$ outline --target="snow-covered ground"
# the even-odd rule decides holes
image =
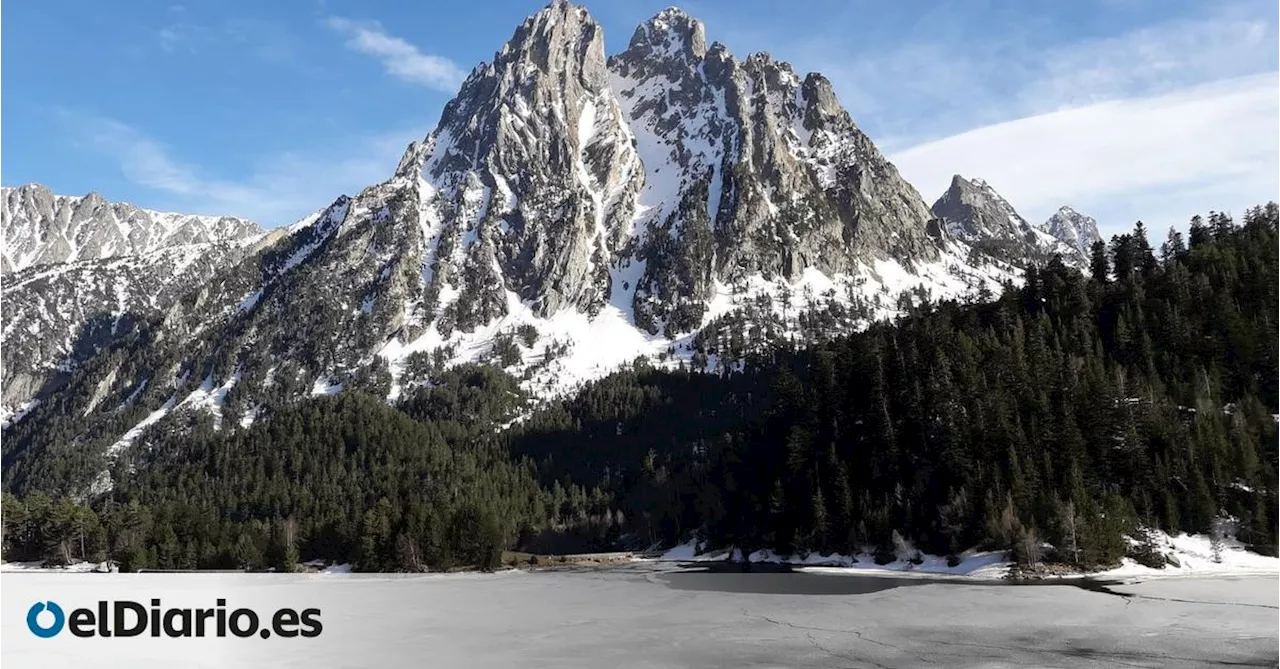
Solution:
[[[959,563],[949,567],[947,558],[906,551],[894,561],[882,565],[875,563],[873,555],[867,552],[852,555],[811,553],[804,555],[782,556],[771,550],[757,550],[746,556],[746,563],[786,564],[817,573],[839,573],[859,575],[891,574],[900,575],[916,574],[966,576],[971,578],[994,579],[1004,578],[1011,563],[1006,553],[987,551],[967,551],[957,556]],[[721,561],[744,562],[742,551],[725,549],[699,552],[696,539],[666,550],[657,561],[668,562],[717,562]]]
[[[538,334],[532,346],[520,344],[520,361],[507,369],[518,376],[528,369],[529,373],[522,385],[536,396],[546,397],[566,394],[639,358],[670,368],[690,364],[694,354],[692,343],[697,332],[651,334],[635,326],[631,303],[635,287],[643,268],[641,260],[614,270],[613,292],[608,303],[593,317],[571,307],[543,318],[511,291],[507,292],[506,314],[469,332],[456,331],[444,336],[433,326],[409,343],[393,337],[376,353],[387,362],[394,381],[388,400],[393,401],[403,393],[402,379],[409,355],[443,349],[452,351],[446,365],[485,361],[499,335],[509,335],[520,327],[532,327]],[[898,262],[878,260],[859,269],[857,274],[828,276],[809,267],[793,283],[752,274],[733,287],[716,280],[698,331],[718,318],[747,307],[757,308],[762,298],[767,298],[773,316],[794,330],[802,313],[835,305],[853,307],[855,298],[866,302],[871,316],[857,327],[896,315],[899,296],[923,288],[936,298],[961,298],[974,295],[981,286],[998,293],[1002,280],[1019,280],[1007,267],[980,271],[963,265],[951,256],[938,262],[920,265],[910,271]]]
[[[1207,536],[1182,534],[1172,536],[1158,531],[1152,533],[1153,542],[1159,551],[1175,558],[1179,565],[1169,565],[1162,569],[1155,569],[1140,564],[1129,558],[1124,558],[1120,567],[1099,573],[1099,576],[1116,578],[1232,574],[1280,574],[1280,558],[1265,556],[1248,551],[1236,540],[1229,538],[1222,541],[1219,549],[1215,551],[1212,540]]]
[[[1124,597],[1061,584],[1013,585],[978,581],[841,577],[807,574],[693,574],[668,564],[649,563],[608,570],[407,576],[371,575],[155,575],[3,574],[0,659],[5,666],[256,667],[438,667],[882,667],[1130,667],[1274,666],[1279,658],[1276,578],[1260,576],[1154,580],[1120,587]],[[26,629],[25,616],[32,602],[55,601],[65,606],[90,606],[98,600],[144,600],[155,597],[167,606],[204,607],[223,597],[229,608],[249,608],[264,616],[282,607],[318,607],[324,631],[315,638],[154,638],[149,635],[117,639],[37,638]],[[813,581],[840,591],[805,594],[762,592],[753,582]],[[868,581],[864,591],[848,587],[855,581]]]
[[[14,407],[10,407],[6,405],[0,407],[0,429],[6,428],[10,425],[20,420],[26,415],[40,404],[40,400],[36,399],[23,403]]]
[[[0,562],[0,572],[33,572],[56,573],[85,573],[113,571],[117,568],[113,564],[84,561],[57,567],[50,567],[39,561],[32,562]]]
[[[334,564],[324,560],[313,560],[303,563],[303,566],[317,573],[326,574],[346,574],[353,572],[353,565],[348,563]]]
[[[151,413],[128,431],[107,449],[107,456],[114,456],[134,443],[148,427],[162,419],[174,408],[177,399],[176,395],[170,397],[162,406]]]
[[[836,553],[782,556],[770,550],[757,550],[746,556],[746,562],[794,565],[803,571],[849,575],[896,574],[946,575],[982,579],[1003,579],[1013,563],[1005,552],[968,550],[960,554],[958,563],[952,566],[945,557],[922,554],[905,545],[895,560],[886,564],[876,564],[871,552],[846,555]],[[1142,565],[1130,558],[1123,558],[1120,566],[1104,571],[1076,575],[1115,579],[1181,576],[1247,575],[1258,574],[1280,575],[1280,559],[1251,552],[1233,538],[1224,539],[1216,552],[1208,536],[1182,534],[1175,536],[1153,530],[1149,535],[1159,551],[1173,558],[1177,562],[1160,570]],[[744,562],[742,551],[723,549],[702,552],[696,539],[668,549],[658,560],[665,562]]]

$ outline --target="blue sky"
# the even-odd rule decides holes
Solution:
[[[1234,210],[1280,196],[1280,84],[1275,1],[1087,0],[1068,2],[954,0],[941,2],[687,2],[680,6],[706,23],[709,40],[723,41],[739,57],[758,50],[831,77],[846,108],[931,203],[954,172],[985,179],[1035,222],[1065,203],[1096,217],[1108,233],[1128,227],[1140,217],[1157,230],[1209,209]],[[85,0],[9,3],[2,20],[1,177],[5,186],[37,181],[67,195],[93,191],[150,208],[248,216],[268,225],[283,224],[389,176],[408,142],[429,133],[464,74],[497,51],[523,18],[543,6],[537,2],[339,2],[334,0],[105,3]],[[670,3],[615,0],[585,3],[604,27],[609,53],[623,49],[636,25]]]

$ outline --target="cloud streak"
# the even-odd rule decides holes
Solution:
[[[388,34],[376,21],[355,21],[339,17],[329,17],[326,22],[329,28],[347,37],[346,45],[349,49],[379,59],[388,75],[409,83],[423,86],[446,93],[455,93],[466,77],[466,72],[452,61],[444,57],[422,53],[416,46],[400,38]]]
[[[71,138],[115,162],[127,180],[155,193],[165,208],[194,213],[243,216],[270,227],[288,223],[332,202],[339,194],[353,194],[388,177],[408,143],[424,134],[418,129],[331,138],[321,150],[272,154],[256,158],[243,179],[226,179],[210,176],[179,158],[164,143],[119,120],[62,109]],[[151,203],[138,203],[155,208]]]
[[[1182,225],[1193,214],[1212,208],[1235,210],[1276,198],[1280,180],[1279,75],[1273,72],[1189,87],[1157,95],[1085,105],[983,127],[893,153],[890,158],[927,199],[943,191],[953,173],[984,178],[1031,220],[1042,220],[1064,203],[1090,213],[1114,233],[1141,218],[1153,226]]]
[[[958,5],[922,25],[910,39],[889,44],[860,44],[841,35],[792,46],[798,64],[827,74],[849,110],[885,149],[893,150],[996,123],[1107,101],[1161,94],[1204,83],[1276,71],[1279,42],[1274,4],[1240,1],[1207,5],[1204,13],[1165,20],[1114,34],[1067,42],[1054,42],[1055,33],[1027,16],[997,27],[967,25],[971,12]]]
[[[1257,17],[1241,16],[1228,9],[1222,14],[1200,20],[1180,19],[1134,30],[1116,37],[1093,40],[1047,51],[1033,78],[1019,93],[1018,105],[1023,111],[1037,112],[1112,99],[1167,92],[1188,85],[1231,78],[1275,69],[1276,24]]]
[[[236,18],[216,23],[206,24],[179,22],[169,24],[156,31],[155,35],[159,48],[168,54],[187,54],[192,55],[211,52],[217,56],[247,53],[269,63],[280,65],[301,66],[298,55],[301,45],[300,40],[287,26],[274,21],[242,18]]]
[[[1191,215],[1215,208],[1241,213],[1244,208],[1280,196],[1277,143],[1280,32],[1273,3],[1256,0],[1229,0],[1219,3],[1186,5],[1182,14],[1070,41],[1049,22],[1053,14],[1023,2],[1002,11],[973,12],[973,3],[951,2],[917,21],[906,40],[871,42],[845,39],[843,26],[831,26],[829,38],[789,46],[799,66],[828,74],[851,114],[929,202],[944,191],[952,174],[984,178],[1030,220],[1043,220],[1064,203],[1096,217],[1108,235],[1128,228],[1139,218],[1153,228],[1184,224]]]

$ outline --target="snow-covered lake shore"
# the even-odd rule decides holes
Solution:
[[[695,539],[665,551],[655,562],[696,563],[732,562],[766,565],[787,565],[798,571],[859,576],[874,575],[966,578],[982,580],[1007,578],[1014,563],[1006,552],[968,550],[949,560],[945,557],[925,554],[909,549],[900,551],[895,560],[879,565],[870,552],[848,555],[836,553],[826,554],[782,555],[770,550],[758,550],[745,554],[739,549],[704,550]],[[1170,563],[1161,568],[1148,567],[1127,556],[1114,568],[1074,573],[1061,573],[1040,578],[1083,578],[1116,579],[1237,575],[1280,575],[1280,558],[1261,555],[1247,550],[1238,541],[1229,538],[1215,543],[1208,536],[1180,534],[1175,536],[1153,530],[1148,536],[1153,548],[1169,559]]]

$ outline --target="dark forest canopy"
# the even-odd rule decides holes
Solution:
[[[1119,537],[1139,523],[1174,531],[1206,532],[1222,513],[1240,520],[1242,539],[1274,552],[1276,495],[1277,265],[1275,206],[1250,212],[1241,228],[1221,214],[1192,224],[1190,245],[1173,233],[1157,257],[1142,226],[1098,249],[1094,277],[1084,277],[1058,263],[1028,273],[1025,285],[981,306],[923,305],[901,319],[837,341],[752,361],[744,373],[719,379],[655,372],[616,374],[593,385],[572,400],[534,416],[511,440],[513,452],[533,458],[547,475],[606,488],[642,537],[670,542],[697,528],[712,544],[848,552],[865,545],[888,549],[895,529],[936,555],[980,545],[1002,549],[1031,533],[1060,547],[1075,542],[1082,562],[1108,562],[1125,548]]]
[[[4,545],[7,559],[118,559],[125,567],[287,567],[311,557],[353,562],[363,570],[410,570],[466,565],[493,566],[502,548],[548,551],[670,544],[697,533],[711,545],[791,551],[893,551],[895,533],[927,552],[945,556],[973,547],[1014,550],[1025,561],[1044,540],[1056,547],[1054,559],[1090,566],[1112,563],[1130,549],[1122,537],[1144,527],[1203,533],[1231,518],[1240,539],[1261,551],[1275,553],[1277,493],[1277,211],[1274,204],[1249,210],[1240,226],[1222,213],[1194,220],[1186,238],[1176,231],[1155,251],[1142,225],[1095,248],[1087,276],[1056,262],[1028,270],[1025,282],[986,304],[918,303],[899,319],[830,341],[788,342],[748,358],[740,370],[717,375],[635,366],[590,384],[571,398],[542,405],[524,421],[509,424],[528,407],[514,379],[489,367],[469,366],[449,370],[393,407],[358,392],[274,407],[248,430],[215,431],[207,417],[162,424],[115,466],[116,488],[85,507],[59,497],[36,476],[6,481]]]

